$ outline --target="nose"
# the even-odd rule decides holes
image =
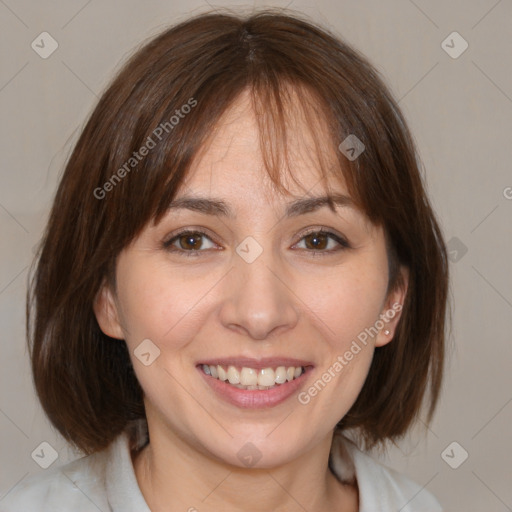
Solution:
[[[293,291],[293,283],[289,275],[285,273],[283,267],[278,258],[273,258],[270,250],[264,252],[250,264],[236,254],[234,258],[234,268],[228,273],[228,278],[224,284],[226,290],[220,313],[221,322],[227,328],[241,332],[256,340],[265,340],[272,334],[281,333],[293,328],[297,323],[299,316],[298,300]]]

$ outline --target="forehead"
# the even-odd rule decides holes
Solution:
[[[293,90],[285,97],[283,117],[277,116],[270,105],[261,104],[255,107],[250,91],[245,89],[220,118],[211,134],[196,155],[183,182],[182,190],[176,196],[182,195],[185,191],[204,192],[226,195],[235,191],[237,195],[249,196],[257,190],[275,198],[276,188],[268,172],[274,172],[284,189],[278,194],[297,197],[308,193],[335,192],[347,194],[337,158],[333,152],[333,144],[327,127],[319,115],[306,115],[301,100]],[[279,130],[281,120],[284,124],[284,131]]]

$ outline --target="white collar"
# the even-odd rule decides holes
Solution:
[[[53,512],[57,510],[72,510],[76,512],[88,512],[92,510],[119,512],[151,512],[138,485],[132,461],[131,450],[147,442],[147,430],[138,425],[120,434],[107,449],[35,475],[23,481],[1,499],[0,507],[3,512]],[[336,434],[333,440],[329,462],[332,470],[341,482],[356,481],[359,489],[359,512],[442,512],[440,505],[430,493],[403,475],[383,465],[358,449],[354,443],[340,434]]]
[[[359,512],[380,512],[400,510],[402,512],[441,512],[441,507],[435,498],[426,490],[405,476],[382,464],[363,452],[347,437],[338,433],[334,435],[330,457],[330,465],[334,473],[341,482],[350,483],[357,482],[359,494]],[[107,492],[113,512],[150,512],[138,485],[135,475],[131,458],[130,448],[143,446],[148,442],[147,430],[138,426],[134,431],[124,433],[117,438],[109,449],[107,472]]]

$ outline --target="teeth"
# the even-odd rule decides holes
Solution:
[[[240,384],[240,372],[233,366],[229,366],[228,369],[227,373],[227,377],[229,381],[230,384]]]
[[[269,368],[264,368],[266,369],[261,369],[258,374],[258,385],[261,386],[271,386],[275,384],[275,373],[273,369]]]
[[[226,372],[223,367],[219,366],[216,366],[217,370],[218,376],[217,378],[222,381],[226,381],[227,380],[227,376]],[[211,369],[214,366],[210,366],[210,371]]]
[[[258,383],[258,374],[256,370],[251,368],[243,367],[241,371],[240,382],[242,385],[247,386],[256,386]]]
[[[282,384],[286,382],[287,378],[287,372],[285,366],[281,366],[276,369],[275,376],[275,382],[279,384]]]
[[[232,385],[240,389],[255,390],[265,390],[290,381],[301,376],[304,371],[303,367],[290,367],[280,366],[274,369],[269,367],[259,370],[247,367],[243,367],[239,371],[235,366],[229,365],[226,371],[221,365],[202,365],[204,373],[222,381],[227,381]]]

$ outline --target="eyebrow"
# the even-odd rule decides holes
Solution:
[[[323,207],[328,206],[336,214],[336,206],[354,208],[353,202],[351,198],[343,194],[334,194],[325,196],[303,198],[295,200],[287,205],[285,212],[285,217],[294,217],[315,211]],[[210,215],[218,215],[231,218],[235,217],[234,212],[227,203],[219,199],[196,197],[187,197],[185,196],[172,201],[169,207],[170,210],[181,209],[186,209]]]

